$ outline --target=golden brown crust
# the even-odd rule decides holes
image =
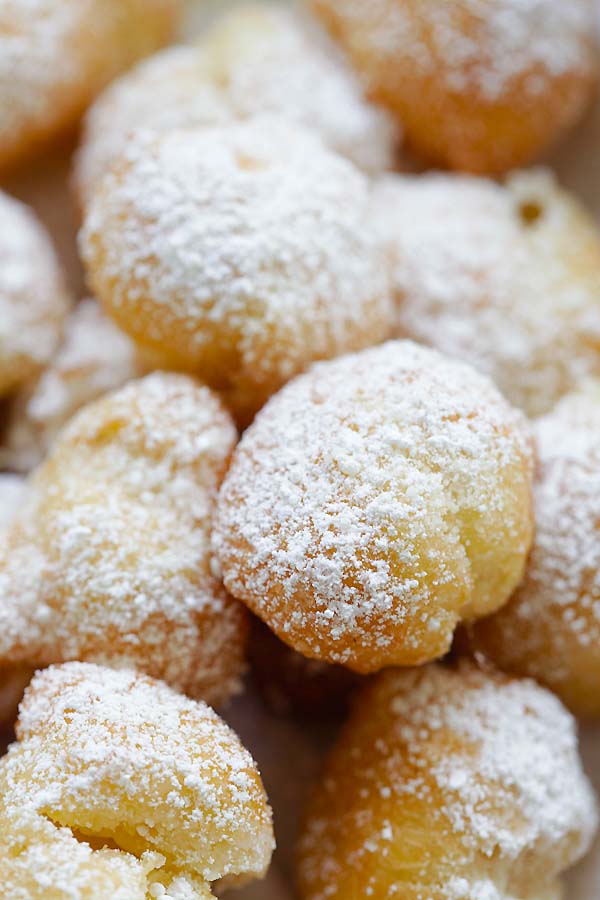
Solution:
[[[418,345],[399,341],[316,365],[282,389],[257,416],[237,447],[220,493],[213,541],[227,588],[272,628],[281,639],[306,656],[368,673],[390,665],[411,665],[440,657],[448,650],[457,621],[478,618],[505,603],[522,576],[531,537],[531,448],[525,419],[508,405],[488,380],[475,371]]]
[[[586,852],[597,824],[593,792],[582,771],[577,752],[577,740],[573,720],[553,696],[528,680],[520,682],[464,663],[456,669],[435,665],[416,670],[390,670],[374,679],[356,701],[354,711],[330,757],[308,809],[299,847],[299,881],[302,900],[384,900],[396,896],[405,900],[546,900],[560,896],[559,874]]]
[[[236,736],[209,707],[180,696],[159,682],[131,672],[119,672],[88,664],[73,663],[52,667],[35,677],[22,705],[17,731],[18,739],[0,763],[0,880],[11,900],[65,900],[76,895],[81,900],[148,900],[165,895],[195,900],[212,897],[209,884],[227,875],[247,880],[264,875],[273,847],[271,815],[257,767]]]
[[[431,162],[468,172],[498,173],[529,162],[578,119],[592,95],[597,76],[594,9],[590,0],[547,0],[525,3],[512,0],[461,0],[452,4],[441,0],[312,0],[313,8],[347,50],[374,97],[396,113],[404,127],[408,141]]]
[[[524,579],[508,605],[500,612],[470,629],[471,646],[485,653],[506,671],[535,678],[550,687],[577,715],[598,718],[600,710],[600,385],[592,381],[587,388],[564,398],[554,411],[534,423],[538,462],[534,491],[536,532]]]
[[[211,129],[179,129],[165,134],[137,136],[103,181],[88,210],[80,244],[91,284],[107,311],[134,340],[164,360],[166,367],[195,373],[217,390],[244,425],[276,389],[314,360],[370,345],[388,336],[391,325],[391,298],[380,245],[369,223],[369,183],[352,164],[330,152],[309,132],[295,128],[284,120],[268,117]]]
[[[216,493],[237,437],[234,425],[214,394],[187,376],[156,373],[114,392],[82,410],[63,431],[46,462],[32,475],[23,509],[9,529],[0,558],[0,661],[41,665],[73,658],[138,668],[172,685],[216,703],[237,690],[244,665],[246,611],[228,595],[212,571],[209,539]]]
[[[138,59],[157,49],[172,36],[181,10],[181,0],[60,0],[5,0],[0,9],[0,169],[24,159],[48,140],[74,125],[94,96],[114,77]]]

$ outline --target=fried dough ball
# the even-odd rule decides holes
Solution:
[[[202,900],[213,897],[209,884],[229,875],[245,881],[265,875],[274,845],[271,814],[257,767],[236,736],[210,708],[175,693],[162,683],[129,671],[115,671],[91,664],[70,663],[38,673],[26,693],[17,725],[18,740],[0,762],[0,881],[12,900],[107,900],[150,900],[163,897],[175,900]]]
[[[486,378],[462,365],[409,342],[389,342],[383,346],[314,366],[279,392],[265,407],[239,443],[220,491],[213,542],[227,588],[264,621],[285,642],[307,657],[343,664],[363,674],[391,665],[413,665],[441,656],[448,650],[457,622],[477,618],[501,607],[520,581],[531,540],[531,447],[525,419],[508,405]]]
[[[564,398],[554,411],[534,423],[538,457],[538,467],[534,490],[536,533],[524,580],[506,608],[474,629],[471,637],[476,648],[482,650],[507,671],[536,678],[556,692],[573,711],[582,716],[600,716],[600,382],[595,382],[586,389]]]
[[[299,875],[301,900],[352,900],[356,898],[416,900],[561,900],[560,875],[589,848],[597,823],[594,795],[580,765],[574,721],[557,699],[530,680],[518,681],[465,664],[453,670],[437,664],[417,670],[391,670],[375,678],[358,698],[352,715],[332,753],[309,805],[299,848]]]
[[[590,100],[597,81],[597,59],[595,7],[592,0],[449,0],[311,0],[312,6],[352,58],[372,96],[398,116],[413,147],[431,161],[451,168],[482,173],[498,173],[523,164],[535,157],[576,122]]]
[[[6,395],[24,381],[36,375],[50,359],[59,341],[69,302],[62,273],[48,236],[30,209],[0,191],[0,396]]]
[[[142,63],[108,87],[87,113],[82,142],[76,161],[75,184],[83,208],[111,164],[126,148],[130,133],[143,128],[164,131],[179,127],[207,126],[268,112],[282,116],[316,131],[328,147],[353,161],[359,168],[375,173],[392,168],[400,132],[386,112],[367,104],[356,76],[338,50],[314,24],[295,10],[257,3],[247,3],[222,18],[198,45],[171,48]]]
[[[88,298],[79,303],[66,321],[62,343],[48,366],[36,381],[24,387],[11,403],[0,449],[0,463],[14,471],[28,472],[45,457],[60,430],[82,406],[144,373],[150,366],[138,356],[134,343],[103,313],[96,301]]]
[[[389,176],[381,180],[374,199],[375,217],[390,254],[396,298],[398,332],[469,363],[491,377],[509,400],[532,416],[543,414],[588,375],[600,374],[600,234],[595,223],[575,198],[559,188],[550,172],[541,170],[514,174],[504,185],[469,177],[435,175],[413,178]]]
[[[96,94],[113,78],[137,60],[158,48],[170,38],[179,15],[182,0],[4,0],[0,6],[0,169],[12,164],[36,149],[44,141],[62,132],[74,124]]]
[[[37,666],[74,659],[135,668],[165,680],[173,687],[216,703],[237,690],[243,663],[246,622],[243,608],[229,597],[211,570],[210,535],[216,493],[236,439],[234,425],[212,392],[186,376],[158,373],[132,383],[83,409],[59,436],[49,457],[30,479],[26,501],[0,547],[0,664],[21,663]]]
[[[91,285],[108,312],[140,345],[163,358],[166,367],[192,371],[221,393],[241,422],[247,422],[272,392],[314,360],[374,344],[388,335],[391,325],[391,299],[380,244],[369,224],[370,193],[367,180],[348,162],[326,150],[315,137],[281,120],[266,117],[213,129],[192,129],[138,137],[105,179],[90,205],[80,242]]]
[[[222,85],[235,116],[247,117],[267,112],[288,117],[299,124],[315,130],[328,147],[349,159],[365,172],[376,173],[393,167],[396,147],[399,141],[399,130],[389,114],[365,101],[361,84],[345,57],[314,20],[294,10],[263,3],[250,2],[242,5],[217,24],[203,45],[208,57],[216,83]]]

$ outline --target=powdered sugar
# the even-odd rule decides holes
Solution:
[[[600,371],[600,240],[595,226],[572,198],[559,190],[549,173],[539,171],[512,176],[504,188],[484,179],[437,175],[414,179],[391,176],[382,180],[376,192],[374,207],[383,240],[388,240],[398,306],[398,331],[470,363],[491,376],[509,399],[532,415],[547,411],[560,396],[573,388],[582,377]]]
[[[17,475],[5,473],[0,473],[0,528],[4,527],[9,524],[18,510],[25,493],[25,480]]]
[[[97,877],[101,886],[112,875],[119,898],[166,897],[211,897],[207,883],[227,875],[260,876],[268,864],[273,846],[270,812],[255,765],[234,734],[209,708],[180,696],[158,682],[133,674],[76,663],[50,669],[35,678],[22,705],[18,729],[19,742],[13,746],[1,765],[0,841],[8,857],[0,865],[10,897],[41,896],[44,880],[64,897],[81,896],[82,887]],[[189,891],[163,893],[174,879]],[[134,891],[136,873],[146,890]],[[27,894],[28,884],[38,888]]]
[[[392,0],[336,0],[337,14],[344,20],[346,30],[355,36],[356,46],[366,43],[379,55],[382,68],[397,56],[410,61],[410,66],[421,75],[434,75],[445,80],[450,93],[475,89],[487,101],[496,101],[518,83],[521,92],[534,97],[542,94],[549,80],[590,65],[592,50],[590,38],[595,28],[593,3],[588,0],[474,0],[461,0],[457,3],[438,2],[427,11],[429,27],[424,29],[420,3]],[[315,7],[331,5],[329,0],[315,0]]]
[[[242,610],[230,599],[210,570],[209,536],[215,494],[237,435],[231,421],[209,390],[182,376],[157,374],[133,383],[82,411],[63,432],[48,459],[31,480],[24,507],[6,537],[0,569],[0,661],[40,664],[67,659],[89,659],[114,665],[138,667],[174,685],[218,702],[237,690],[243,655],[245,624]]]
[[[331,760],[320,788],[325,794],[315,801],[302,842],[302,870],[309,888],[303,895],[308,900],[324,900],[349,884],[362,886],[364,896],[383,896],[389,883],[389,897],[403,897],[403,888],[417,900],[513,900],[560,897],[558,876],[587,851],[598,823],[594,794],[580,767],[575,723],[556,698],[530,681],[513,681],[465,662],[455,669],[436,665],[419,670],[389,671],[373,683],[356,705],[354,714]]]
[[[366,103],[357,79],[338,51],[318,29],[298,12],[258,3],[248,3],[226,17],[196,45],[171,48],[145,62],[110,86],[89,111],[75,174],[81,196],[88,198],[113,159],[126,149],[128,135],[139,129],[170,130],[177,127],[211,126],[224,121],[264,113],[277,114],[316,131],[329,147],[354,161],[359,167],[373,172],[391,168],[399,130],[385,113]]]
[[[391,342],[379,348],[318,365],[283,389],[263,410],[241,440],[220,493],[214,542],[228,590],[242,599],[286,641],[308,656],[345,663],[364,672],[386,665],[433,658],[446,650],[458,618],[476,616],[505,599],[520,578],[530,537],[529,481],[531,460],[525,423],[499,396],[488,381],[467,368],[408,342]]]
[[[60,338],[62,323],[68,307],[68,300],[59,266],[48,237],[30,210],[5,194],[0,193],[0,392],[6,392],[25,378],[35,374],[42,365],[48,362]]]
[[[93,287],[119,323],[138,340],[200,375],[215,387],[224,389],[233,405],[254,405],[312,360],[370,344],[386,336],[390,325],[390,297],[379,244],[368,224],[368,183],[351,164],[328,152],[315,137],[280,120],[264,117],[228,127],[175,131],[161,136],[139,135],[92,203],[79,241]]]
[[[496,617],[484,625],[481,634],[483,645],[503,666],[537,677],[555,689],[581,713],[595,714],[600,709],[597,689],[600,677],[600,547],[599,535],[600,511],[600,388],[592,383],[588,389],[564,398],[554,411],[534,424],[539,461],[535,489],[536,535],[525,578],[511,603]]]
[[[41,461],[62,427],[80,407],[142,373],[145,368],[129,338],[104,315],[95,301],[87,299],[80,302],[66,321],[62,343],[54,357],[37,382],[22,391],[11,404],[0,454],[0,462],[13,470],[28,471]]]
[[[160,45],[170,32],[176,16],[178,0],[153,0],[143,3],[138,0],[63,0],[3,0],[0,10],[0,160],[10,159],[40,137],[74,121],[97,90],[131,62]]]

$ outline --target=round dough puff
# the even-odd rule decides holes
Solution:
[[[600,234],[596,225],[575,198],[560,189],[549,172],[539,170],[514,174],[503,186],[478,178],[432,175],[419,178],[385,177],[375,192],[374,211],[383,240],[387,240],[397,305],[397,332],[467,362],[490,376],[511,402],[532,416],[543,414],[588,375],[600,374]]]
[[[265,874],[274,845],[270,810],[256,765],[237,737],[211,709],[177,694],[160,682],[128,671],[119,672],[88,664],[72,663],[51,668],[35,677],[22,704],[17,729],[18,740],[0,763],[0,879],[11,900],[59,900],[75,896],[84,900],[148,900],[164,896],[193,900],[213,897],[208,884],[230,874],[245,881]]]
[[[264,117],[215,129],[192,129],[139,137],[107,175],[89,207],[80,243],[91,286],[111,316],[140,344],[164,359],[166,367],[191,370],[219,392],[244,424],[281,385],[313,361],[377,343],[390,333],[392,309],[381,246],[369,224],[369,182],[348,162],[328,151],[315,137],[281,120]]]
[[[160,130],[207,125],[268,112],[282,116],[316,131],[327,146],[352,160],[360,168],[373,173],[392,168],[400,134],[390,115],[368,104],[356,75],[322,30],[295,10],[258,3],[247,3],[227,15],[197,45],[171,48],[144,62],[108,87],[87,113],[81,147],[76,160],[75,185],[83,208],[113,160],[124,151],[130,133],[145,128]]]
[[[231,116],[222,89],[211,81],[205,55],[198,46],[172,46],[142,62],[108,86],[90,107],[84,119],[81,143],[75,157],[74,184],[80,207],[84,210],[114,160],[126,150],[132,133],[139,130],[169,131],[180,127],[211,126],[230,120]]]
[[[63,276],[49,237],[30,209],[0,191],[0,396],[7,394],[25,380],[34,376],[48,363],[60,339],[64,319],[68,310],[69,302]]]
[[[535,157],[579,119],[594,91],[597,79],[596,21],[594,0],[460,0],[450,3],[445,0],[312,0],[313,7],[351,56],[371,95],[399,116],[410,144],[430,161],[450,168],[481,173],[498,173],[523,164]]]
[[[66,321],[62,343],[50,363],[37,380],[23,388],[10,403],[0,449],[0,464],[14,471],[27,472],[43,460],[60,430],[81,407],[108,392],[143,374],[150,368],[150,363],[140,359],[134,344],[103,312],[95,301],[89,298],[79,302]]]
[[[158,48],[171,37],[180,12],[181,0],[3,0],[0,9],[0,169],[11,165],[49,139],[73,125],[93,98],[110,80],[137,60]]]
[[[457,622],[495,612],[508,598],[521,578],[532,534],[531,497],[532,460],[529,434],[524,418],[506,403],[488,380],[469,368],[410,342],[390,342],[382,346],[317,365],[285,387],[265,407],[239,443],[220,491],[213,542],[227,588],[252,609],[282,640],[307,657],[343,664],[363,674],[386,666],[423,663],[448,651]]]
[[[536,678],[556,692],[576,714],[587,717],[600,716],[600,385],[596,382],[580,392],[564,398],[554,411],[534,423],[534,433],[537,441],[538,465],[534,489],[536,533],[524,580],[507,606],[497,614],[474,628],[471,637],[475,647],[486,653],[504,670]]]
[[[352,716],[332,752],[308,808],[299,848],[299,878],[301,900],[352,900],[356,898],[426,900],[561,900],[560,874],[586,853],[597,826],[594,794],[581,768],[574,721],[557,699],[531,681],[518,681],[465,664],[454,670],[437,664],[417,670],[389,671],[377,677],[357,699]]]
[[[26,501],[0,549],[0,663],[22,663],[37,666],[74,659],[138,668],[184,691],[217,704],[237,690],[243,665],[247,618],[242,606],[229,597],[211,570],[210,535],[216,493],[237,437],[232,421],[212,392],[186,376],[156,373],[109,394],[82,410],[59,436],[48,458],[30,479]]]

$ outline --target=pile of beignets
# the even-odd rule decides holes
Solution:
[[[295,889],[300,900],[561,900],[563,873],[587,853],[598,826],[597,802],[580,760],[576,720],[600,719],[600,231],[589,211],[537,162],[582,119],[598,87],[600,56],[593,0],[306,0],[292,4],[241,1],[184,44],[184,0],[3,0],[0,13],[0,724],[9,738],[0,762],[0,896],[10,900],[205,900],[267,875],[278,831],[256,762],[221,716],[252,691],[272,715],[288,717],[306,731],[325,721],[330,750],[306,802],[284,812],[296,825]],[[55,152],[70,156],[69,195],[80,224],[77,245],[87,288],[82,297],[39,216],[9,191],[15,175],[27,183]],[[302,761],[282,757],[291,779]]]

